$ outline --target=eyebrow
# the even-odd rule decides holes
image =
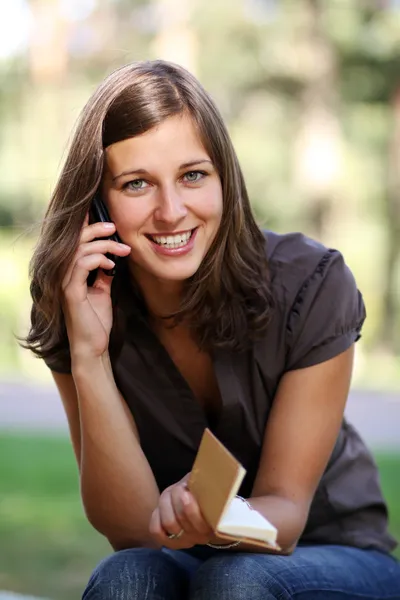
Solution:
[[[113,177],[112,181],[114,182],[118,179],[124,176],[135,174],[142,174],[149,175],[149,173],[146,169],[141,168],[125,171]],[[212,166],[212,161],[208,159],[197,159],[181,164],[178,169],[181,170],[192,167],[199,164],[204,163],[210,163]]]

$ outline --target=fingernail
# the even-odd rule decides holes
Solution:
[[[128,245],[123,243],[119,243],[119,246],[123,249],[129,249],[130,251],[131,247]]]
[[[190,497],[188,493],[184,492],[182,495],[182,501],[183,505],[188,506],[190,503]]]
[[[115,226],[114,223],[110,223],[106,222],[107,223],[103,223],[103,227],[106,229],[114,229]]]

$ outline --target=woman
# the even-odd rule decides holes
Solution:
[[[389,554],[396,544],[387,531],[387,515],[373,460],[354,429],[342,419],[351,379],[354,350],[365,316],[362,298],[340,254],[299,234],[281,235],[260,231],[253,218],[240,167],[220,114],[197,80],[182,68],[162,61],[131,64],[110,75],[95,92],[84,110],[46,216],[32,264],[32,327],[26,344],[50,366],[64,405],[79,468],[83,502],[90,524],[107,537],[116,552],[98,565],[84,594],[84,599],[177,599],[368,598],[400,598],[400,564]],[[282,555],[272,555],[246,544],[226,544],[214,537],[186,483],[205,426],[209,426],[248,470],[240,494],[278,528]],[[110,215],[110,222],[95,222],[92,198],[103,201]],[[117,232],[122,243],[108,238]]]

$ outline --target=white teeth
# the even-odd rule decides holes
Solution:
[[[171,236],[151,236],[153,241],[160,245],[161,245],[167,248],[174,248],[181,247],[187,244],[192,234],[192,230],[179,234]]]

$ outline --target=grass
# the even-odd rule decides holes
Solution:
[[[22,593],[41,595],[56,600],[70,600],[80,598],[91,572],[98,561],[111,551],[107,542],[86,522],[79,498],[77,471],[69,439],[28,435],[0,434],[0,588]],[[400,540],[400,456],[378,455],[377,459],[380,469],[383,488],[391,510],[391,531]]]
[[[86,521],[80,502],[76,466],[69,440],[60,438],[8,435],[0,435],[0,588],[22,593],[41,595],[56,600],[70,600],[79,598],[96,563],[111,550],[108,544]]]

